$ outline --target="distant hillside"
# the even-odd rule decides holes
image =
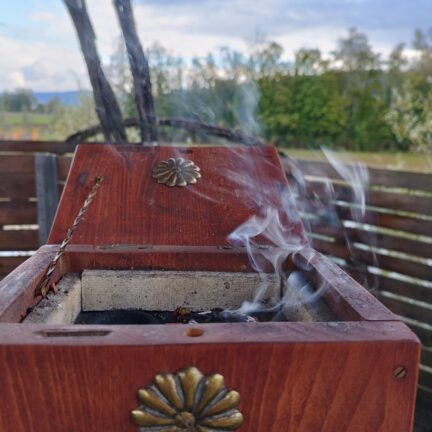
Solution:
[[[34,97],[36,98],[39,103],[44,104],[49,103],[53,98],[58,98],[62,104],[67,105],[74,105],[78,104],[80,96],[84,94],[88,94],[88,91],[65,91],[63,92],[33,92]]]

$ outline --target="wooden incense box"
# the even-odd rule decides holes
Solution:
[[[285,201],[290,190],[274,148],[214,147],[191,148],[82,145],[77,149],[48,242],[0,283],[0,431],[5,432],[85,431],[90,432],[124,431],[207,432],[238,430],[250,432],[382,431],[405,432],[412,429],[420,346],[414,334],[375,298],[332,262],[308,246],[296,209]],[[86,312],[145,310],[155,312],[182,308],[199,313],[208,309],[239,310],[245,300],[255,305],[258,290],[261,303],[280,309],[279,321],[118,325],[109,319],[103,324],[77,324],[77,317]],[[264,257],[278,247],[262,235],[256,238],[251,258],[251,249],[226,240],[230,233],[266,208],[289,209],[280,213],[279,221],[295,240],[295,253],[284,259],[277,274],[265,258],[259,265],[263,273],[257,274],[256,250]],[[308,281],[308,289],[296,291],[283,279],[297,272]],[[46,271],[50,269],[49,293],[42,299]],[[75,219],[85,206],[85,217]]]

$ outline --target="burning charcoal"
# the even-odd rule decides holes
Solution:
[[[182,307],[178,307],[174,312],[174,316],[176,317],[178,323],[179,322],[184,323],[188,323],[190,322],[191,310],[187,308]]]

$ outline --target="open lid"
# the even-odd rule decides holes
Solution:
[[[227,236],[252,216],[262,214],[265,208],[282,209],[282,191],[287,190],[288,185],[276,151],[273,147],[165,147],[119,146],[96,144],[85,144],[78,146],[48,241],[49,245],[61,243],[93,186],[96,178],[102,176],[104,180],[83,220],[74,235],[71,244],[103,245],[173,245],[196,246],[222,246],[227,244]],[[166,173],[173,162],[163,163],[156,172],[160,179],[154,179],[156,166],[171,158],[181,158],[191,161],[200,168],[201,177],[192,185],[170,187],[162,183],[167,177]],[[283,223],[292,233],[300,237],[305,236],[303,227],[297,214],[282,214]],[[184,178],[191,181],[196,169],[188,162],[181,164],[189,171]]]

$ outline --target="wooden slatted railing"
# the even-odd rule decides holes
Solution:
[[[359,216],[352,188],[329,163],[313,161],[283,159],[288,176],[298,196],[298,203],[306,221],[311,221],[309,227],[314,247],[334,258],[361,283],[368,286],[387,307],[402,318],[416,333],[423,343],[419,391],[419,399],[432,406],[432,174],[405,172],[380,169],[369,169],[369,183],[366,189],[366,213]],[[299,178],[299,171],[304,177]]]
[[[283,159],[290,182],[298,196],[298,202],[306,220],[310,222],[310,229],[314,247],[339,261],[354,278],[371,289],[391,310],[400,316],[416,332],[423,344],[419,392],[419,399],[432,406],[432,185],[432,174],[393,171],[381,169],[370,169],[365,214],[359,219],[353,218],[353,190],[338,174],[329,163],[303,160],[296,160],[294,169],[288,159]],[[42,142],[0,142],[0,278],[28,258],[7,253],[13,251],[28,253],[39,246],[37,224],[38,224],[35,173],[35,155],[40,152],[49,152],[57,155],[58,186],[60,190],[66,179],[71,161],[74,148],[64,143]],[[300,185],[297,169],[304,175],[305,184]],[[327,209],[334,209],[332,214]]]
[[[48,153],[57,155],[57,162],[64,179],[71,160],[70,154],[74,151],[74,146],[60,142],[52,142],[0,141],[0,278],[7,274],[28,258],[29,254],[39,247],[39,225],[36,179],[36,159],[39,155]],[[62,186],[59,180],[60,190]]]

